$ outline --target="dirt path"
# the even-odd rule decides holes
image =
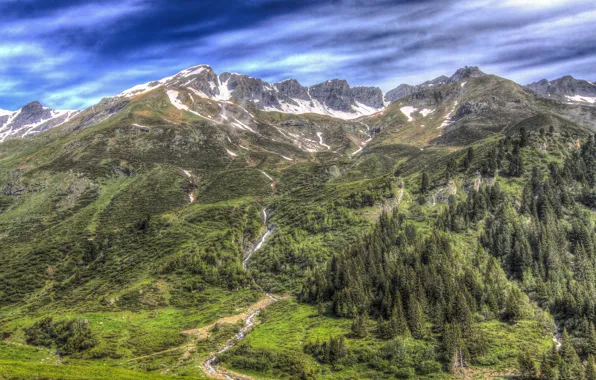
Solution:
[[[251,377],[239,374],[220,367],[215,364],[218,354],[225,352],[233,347],[246,337],[252,330],[256,322],[256,318],[260,311],[273,303],[277,302],[278,299],[268,294],[267,297],[254,304],[245,312],[232,317],[224,318],[215,323],[235,323],[240,320],[245,320],[245,325],[234,337],[227,341],[225,345],[216,352],[212,352],[210,356],[203,363],[203,371],[208,377],[216,379],[241,380],[251,380]],[[208,337],[210,329],[204,327],[203,331],[187,330],[188,334],[198,336]],[[209,325],[214,326],[215,324]]]

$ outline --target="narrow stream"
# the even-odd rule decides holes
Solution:
[[[227,351],[236,345],[245,338],[252,329],[255,324],[255,318],[261,311],[257,310],[248,316],[245,322],[245,326],[231,339],[227,342],[225,346],[218,351],[203,363],[208,375],[213,378],[220,378],[232,380],[239,379],[244,379],[244,377],[232,374],[232,373],[225,370],[222,370],[215,365],[218,355]],[[277,302],[277,299],[269,294],[265,294],[274,302]]]
[[[263,244],[272,232],[272,229],[269,228],[268,223],[268,215],[265,207],[262,211],[263,222],[267,229],[266,233],[262,236],[261,237],[256,245],[244,259],[243,261],[243,265],[244,269],[246,269],[248,264],[248,262],[252,255],[261,248]]]
[[[556,323],[555,323],[554,327],[553,338],[553,342],[555,343],[557,352],[561,348],[562,344],[560,341],[561,335],[559,332],[559,329]]]

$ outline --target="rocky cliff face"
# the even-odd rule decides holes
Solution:
[[[297,80],[293,79],[289,79],[275,84],[274,85],[277,91],[277,97],[280,102],[288,102],[293,104],[297,104],[294,99],[309,101],[310,102],[311,100],[308,92],[308,88],[301,85]]]
[[[35,101],[26,105],[20,109],[14,112],[1,110],[0,115],[0,141],[4,141],[9,139],[23,137],[29,137],[52,128],[65,122],[78,113],[78,111],[58,111],[42,106],[39,102]]]
[[[378,109],[384,107],[383,94],[380,88],[376,87],[370,87],[358,86],[351,89],[351,94],[355,102],[357,102],[366,106]]]
[[[554,98],[560,100],[596,104],[596,84],[585,80],[576,79],[571,76],[566,76],[550,81],[543,79],[537,82],[533,82],[525,87],[530,89],[540,96]]]
[[[333,79],[320,84],[317,84],[309,88],[309,92],[312,98],[328,108],[335,110],[346,112],[350,112],[353,101],[351,94],[350,87],[346,80]]]

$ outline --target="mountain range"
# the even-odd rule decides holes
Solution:
[[[398,100],[423,92],[435,89],[470,78],[479,78],[486,75],[477,67],[467,67],[459,69],[450,77],[443,76],[415,85],[402,84],[384,94],[379,87],[350,86],[345,80],[335,79],[308,87],[302,86],[298,81],[291,79],[272,84],[256,78],[235,73],[224,73],[217,75],[209,65],[198,65],[182,71],[174,75],[160,80],[138,85],[121,93],[113,98],[127,99],[158,88],[184,88],[190,98],[207,99],[222,103],[231,102],[243,106],[249,104],[263,111],[297,114],[319,114],[348,120],[379,113]],[[13,138],[29,137],[67,122],[82,111],[56,111],[42,106],[39,102],[35,101],[16,111],[0,110],[0,141]],[[585,80],[577,80],[569,75],[552,81],[544,79],[530,84],[524,87],[541,97],[557,99],[562,102],[582,104],[593,104],[596,100],[596,84]],[[220,122],[226,119],[219,115],[215,118]],[[98,122],[109,113],[91,121]],[[176,92],[169,92],[173,97]]]
[[[596,371],[596,222],[596,107],[592,83],[569,77],[523,85],[470,66],[415,86],[403,84],[385,94],[377,87],[351,87],[345,80],[335,79],[307,87],[292,79],[273,84],[237,73],[215,73],[208,65],[197,65],[166,78],[135,86],[81,111],[54,111],[35,101],[16,111],[0,112],[0,377],[63,379],[312,379],[461,378],[510,377],[556,379],[592,379]]]

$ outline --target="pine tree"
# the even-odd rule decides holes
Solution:
[[[446,168],[445,171],[445,175],[446,183],[450,183],[449,182],[454,174],[455,175],[457,170],[457,166],[456,162],[453,157],[450,157],[447,162]]]
[[[425,316],[422,307],[420,303],[413,294],[409,297],[408,310],[408,320],[410,329],[412,336],[416,339],[421,339],[424,337],[425,323]]]
[[[596,360],[595,360],[593,355],[589,355],[585,365],[585,379],[588,380],[596,380]]]
[[[523,298],[521,291],[515,285],[510,291],[505,304],[504,318],[506,321],[513,322],[518,320],[523,317],[523,312],[522,308]]]
[[[521,379],[527,380],[531,380],[536,378],[537,374],[537,367],[536,363],[530,354],[528,350],[523,350],[523,352],[519,355],[518,360],[518,368]]]
[[[463,161],[463,166],[465,170],[468,170],[469,169],[474,158],[474,151],[473,147],[469,147]]]
[[[596,356],[596,333],[595,328],[593,322],[590,322],[588,326],[588,332],[586,338],[586,349],[588,354],[594,356]]]
[[[555,346],[554,342],[549,353],[543,357],[540,367],[541,379],[548,380],[559,380],[559,369],[560,357],[558,353],[556,345]]]
[[[422,173],[420,188],[420,192],[424,194],[425,193],[428,191],[430,184],[430,180],[428,174],[425,172]]]
[[[565,328],[561,340],[560,354],[561,358],[559,365],[559,375],[561,380],[582,380],[584,376],[584,372],[578,355],[571,343],[567,330]]]
[[[528,134],[526,129],[524,128],[526,127],[521,127],[520,130],[520,147],[526,147],[528,144]]]
[[[351,327],[352,333],[353,336],[357,338],[363,338],[367,336],[368,335],[367,326],[367,318],[365,313],[361,313],[363,314],[359,314],[353,322]]]

